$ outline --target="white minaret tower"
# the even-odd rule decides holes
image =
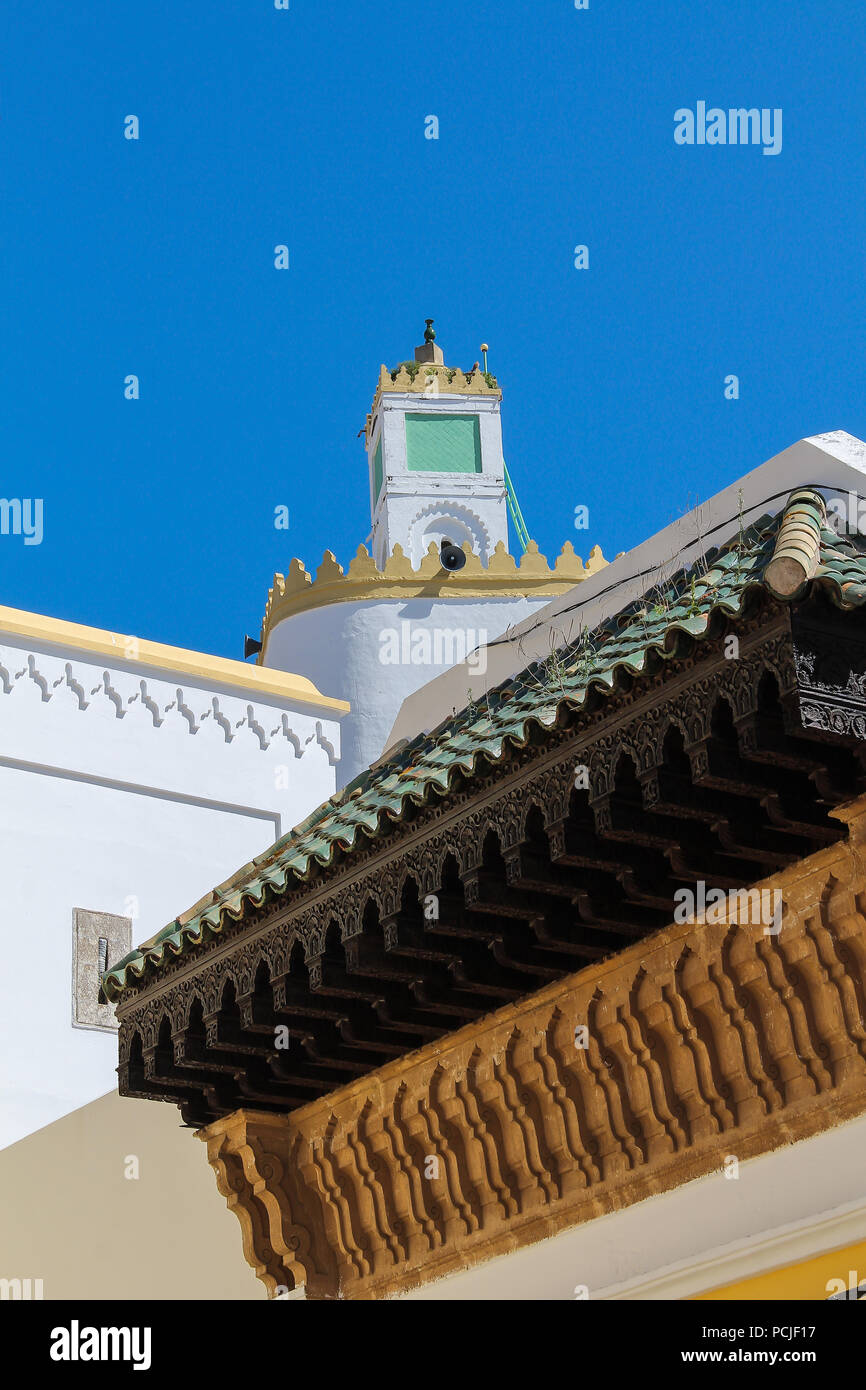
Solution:
[[[260,665],[306,675],[322,693],[349,701],[352,708],[341,724],[341,758],[336,773],[337,787],[344,787],[383,753],[403,700],[447,668],[470,658],[482,673],[485,644],[571,588],[606,562],[596,550],[585,567],[568,542],[553,569],[529,538],[519,563],[508,551],[506,486],[501,434],[501,392],[494,378],[476,364],[468,373],[446,367],[429,319],[424,341],[412,360],[391,371],[383,366],[364,432],[373,530],[372,554],[361,544],[345,570],[328,550],[314,576],[295,558],[285,574],[275,574],[262,626]]]
[[[427,319],[424,344],[416,349],[414,362],[404,363],[394,374],[382,367],[379,386],[366,426],[366,446],[369,466],[373,557],[381,568],[398,543],[416,569],[431,545],[469,546],[485,566],[500,540],[508,548],[507,505],[501,426],[501,393],[493,379],[476,364],[470,373],[447,368],[435,339],[432,319]]]

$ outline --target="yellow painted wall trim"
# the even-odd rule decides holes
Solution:
[[[696,1295],[694,1301],[741,1300],[745,1301],[792,1300],[824,1301],[840,1291],[839,1281],[846,1287],[856,1287],[866,1279],[866,1239],[768,1272],[758,1276]]]
[[[661,1268],[625,1282],[600,1289],[594,1296],[607,1301],[660,1300],[751,1300],[799,1298],[814,1299],[827,1298],[826,1283],[829,1278],[847,1278],[849,1270],[858,1270],[861,1279],[866,1277],[866,1203],[857,1201],[821,1214],[706,1251],[700,1257]]]
[[[347,702],[322,695],[311,681],[301,676],[163,644],[0,605],[0,634],[71,648],[139,668],[155,670],[250,691],[261,697],[273,696],[336,718],[342,717],[351,708]]]

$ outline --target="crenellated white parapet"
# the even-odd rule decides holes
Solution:
[[[114,1034],[94,1030],[74,1001],[83,984],[73,972],[73,913],[80,933],[91,919],[105,933],[123,920],[135,945],[147,939],[308,815],[336,790],[344,701],[326,698],[308,679],[0,608],[0,997],[0,1056],[19,1059],[3,1083],[0,1148],[114,1088],[116,1056]],[[49,1007],[34,1014],[27,985],[36,967],[47,988]]]

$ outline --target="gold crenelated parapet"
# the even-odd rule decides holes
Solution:
[[[418,598],[445,598],[555,597],[566,592],[607,565],[599,546],[592,547],[586,564],[567,541],[552,569],[534,541],[530,541],[518,564],[502,542],[498,542],[486,568],[479,557],[466,548],[466,565],[458,571],[444,571],[437,546],[432,542],[416,571],[398,543],[381,570],[364,545],[360,545],[346,572],[328,550],[313,578],[299,559],[293,559],[286,574],[276,574],[268,598],[262,626],[262,643],[266,644],[269,633],[279,622],[300,612],[333,603]]]
[[[409,393],[430,396],[446,396],[450,395],[502,397],[502,391],[495,378],[489,373],[484,373],[477,364],[468,372],[434,363],[403,364],[393,372],[383,364],[380,369],[380,376],[376,392],[367,421],[368,434],[373,415],[382,394]]]

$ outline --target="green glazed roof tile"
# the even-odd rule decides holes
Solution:
[[[697,569],[682,573],[559,650],[546,662],[535,662],[488,693],[483,706],[469,705],[428,734],[419,735],[398,749],[387,763],[374,765],[180,917],[111,968],[102,979],[106,998],[116,1001],[128,986],[160,970],[168,961],[221,935],[228,922],[241,918],[248,904],[260,905],[311,878],[317,865],[330,866],[338,850],[347,855],[363,840],[379,836],[404,815],[408,805],[447,795],[458,776],[473,777],[480,758],[499,760],[511,746],[526,746],[533,727],[551,728],[563,709],[582,706],[592,689],[612,690],[621,671],[643,672],[651,652],[664,658],[676,652],[678,632],[697,639],[706,634],[715,611],[740,614],[749,591],[761,584],[781,524],[792,509],[820,534],[819,561],[813,582],[822,586],[840,607],[851,608],[866,604],[866,556],[826,525],[823,500],[813,489],[798,489],[778,516],[762,518],[719,552],[709,551]]]

